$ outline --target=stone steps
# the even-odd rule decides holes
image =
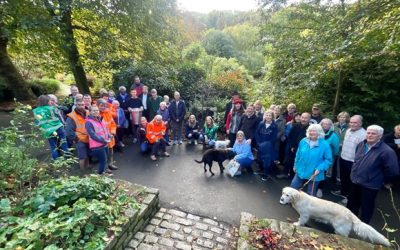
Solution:
[[[234,227],[226,223],[195,215],[178,210],[161,208],[150,221],[143,231],[137,232],[126,248],[128,250],[136,249],[140,250],[155,249],[180,249],[184,250],[197,249],[235,249],[237,238]]]

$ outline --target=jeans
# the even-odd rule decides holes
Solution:
[[[107,162],[107,156],[108,146],[105,146],[103,147],[91,149],[92,156],[97,158],[99,162],[98,169],[98,174],[102,174],[104,173]]]
[[[155,155],[159,152],[157,151],[161,151],[162,153],[166,152],[166,143],[164,139],[161,139],[157,141],[150,145],[152,145],[152,150],[151,155]]]
[[[171,121],[172,130],[173,134],[173,137],[174,141],[182,141],[182,133],[183,121],[175,122],[177,121]]]
[[[308,181],[309,180],[299,178],[297,174],[295,174],[294,178],[293,178],[290,186],[293,188],[298,189],[302,188],[302,187],[306,181]],[[307,192],[309,195],[316,196],[316,192],[318,188],[319,181],[310,181],[307,185]]]
[[[340,158],[339,162],[340,166],[340,170],[341,190],[341,195],[346,196],[348,196],[350,191],[351,186],[351,182],[352,183],[350,178],[351,170],[353,163],[353,162],[345,160],[341,158]]]
[[[58,158],[60,156],[58,150],[61,149],[64,155],[65,154],[68,152],[69,152],[64,129],[63,127],[60,128],[56,130],[57,135],[55,136],[53,135],[49,138],[48,139],[50,145],[51,151],[51,155],[54,160]],[[57,145],[59,141],[59,148]]]
[[[252,167],[253,160],[249,158],[240,158],[242,159],[238,159],[237,161],[240,165],[241,169],[246,168],[248,172],[252,173],[253,172]]]

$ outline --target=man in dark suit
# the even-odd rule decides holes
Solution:
[[[143,88],[143,92],[139,95],[138,95],[139,97],[142,101],[143,110],[143,114],[142,115],[150,122],[152,121],[149,118],[149,114],[148,105],[150,96],[148,92],[148,86],[144,85]]]
[[[171,124],[173,133],[173,144],[176,145],[177,143],[182,144],[182,134],[183,120],[186,113],[186,106],[184,101],[180,99],[180,93],[176,91],[174,94],[174,99],[170,104],[168,108],[171,120]]]

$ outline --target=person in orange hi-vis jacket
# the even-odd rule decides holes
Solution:
[[[100,115],[105,123],[108,129],[113,137],[111,140],[108,144],[108,158],[107,156],[108,162],[108,168],[111,170],[115,170],[119,168],[112,163],[114,163],[113,154],[113,149],[115,145],[115,141],[116,129],[117,127],[111,111],[108,107],[107,101],[103,99],[98,99],[97,104],[99,108],[100,112]]]
[[[162,115],[156,115],[152,121],[147,125],[146,137],[152,147],[152,150],[150,158],[154,161],[157,160],[156,155],[160,150],[164,156],[169,157],[169,153],[167,152],[166,151],[166,142],[164,138],[165,133],[166,129],[166,126],[162,119]]]

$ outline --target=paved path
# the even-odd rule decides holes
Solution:
[[[216,249],[233,249],[236,243],[237,238],[235,236],[234,228],[228,224],[211,219],[197,216],[192,214],[173,209],[161,208],[148,225],[142,232],[138,232],[130,242],[126,250],[132,249],[145,250],[150,249],[154,250],[161,249],[159,250],[180,249],[184,250]]]

